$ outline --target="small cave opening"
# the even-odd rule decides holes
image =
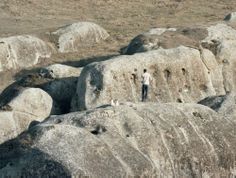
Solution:
[[[182,68],[182,71],[183,75],[186,75],[186,69],[184,68]]]
[[[178,103],[183,103],[183,102],[179,97],[177,100]]]
[[[98,125],[97,127],[96,125],[96,128],[90,132],[94,135],[98,135],[103,133],[107,131],[107,130],[104,126]]]
[[[171,74],[170,70],[166,69],[164,71],[164,75],[167,81],[168,82],[171,78]]]

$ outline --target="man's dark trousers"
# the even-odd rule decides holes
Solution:
[[[142,100],[143,102],[147,100],[148,92],[148,87],[150,86],[143,84],[142,87]]]

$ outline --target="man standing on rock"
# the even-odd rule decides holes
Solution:
[[[142,102],[146,101],[147,100],[149,85],[151,80],[152,80],[151,76],[147,71],[147,69],[144,69],[143,72],[144,72],[142,76]]]

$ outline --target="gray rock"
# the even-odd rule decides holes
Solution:
[[[52,50],[52,49],[49,44],[36,37],[28,35],[23,35],[25,36],[14,36],[6,38],[1,38],[0,41],[0,72],[3,71],[11,69],[24,68],[33,66],[39,62],[39,58],[47,58],[51,56]]]
[[[106,32],[107,31],[98,25],[90,22],[79,22],[77,23],[76,23],[59,28],[58,30],[52,33],[52,34],[54,38],[54,43],[56,43],[59,51],[60,52],[64,53],[69,52],[74,52],[81,48],[81,46],[89,46],[92,44],[97,43],[102,40],[104,40],[109,37],[109,34]]]
[[[15,137],[22,132],[28,128],[29,124],[33,121],[41,121],[48,117],[50,115],[52,107],[53,102],[51,98],[47,93],[40,89],[34,88],[25,88],[27,89],[23,89],[19,90],[15,97],[12,97],[10,101],[7,104],[7,105],[9,109],[8,110],[4,109],[1,109],[1,108],[5,108],[3,106],[0,108],[0,142],[1,143],[5,141]]]
[[[208,50],[199,51],[191,48],[181,46],[181,47],[170,49],[161,49],[143,53],[136,54],[131,56],[119,56],[106,61],[92,64],[85,67],[80,76],[78,81],[77,92],[72,107],[73,111],[91,108],[110,103],[111,99],[117,99],[122,102],[130,101],[132,102],[136,102],[140,101],[141,96],[141,76],[145,67],[153,78],[150,89],[149,96],[149,101],[156,102],[196,102],[208,96],[225,94],[223,82],[222,72],[213,54]]]
[[[155,177],[233,177],[236,175],[235,158],[236,141],[235,132],[235,123],[230,120],[219,117],[217,113],[206,107],[194,104],[160,104],[149,103],[145,104],[135,104],[123,105],[115,107],[107,107],[98,109],[58,116],[52,116],[42,123],[35,126],[17,138],[13,140],[0,145],[0,175],[10,176],[19,175],[32,175],[36,174],[40,177],[47,175],[54,175],[55,177],[66,176],[115,177],[140,176]]]
[[[182,46],[188,46],[196,48],[200,47],[199,46],[199,41],[203,40],[207,35],[207,30],[204,28],[190,28],[186,27],[188,28],[181,28],[177,29],[173,28],[158,28],[152,29],[149,31],[141,34],[135,37],[130,43],[127,47],[122,49],[122,54],[126,54],[130,55],[135,53],[142,52],[163,48],[167,49]]]

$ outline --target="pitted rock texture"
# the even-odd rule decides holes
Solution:
[[[0,72],[3,71],[11,69],[25,68],[30,67],[36,65],[39,61],[40,58],[48,58],[51,56],[52,52],[52,47],[45,42],[38,38],[33,36],[27,35],[23,35],[25,36],[14,36],[6,38],[1,38],[0,41]]]
[[[53,103],[52,99],[47,93],[40,89],[34,88],[26,88],[28,89],[23,89],[16,91],[14,92],[16,93],[11,93],[11,98],[9,98],[9,102],[0,108],[0,143],[15,137],[22,132],[28,128],[29,124],[33,121],[41,121],[48,117],[50,115]]]
[[[65,53],[68,52],[74,52],[79,50],[81,46],[89,46],[92,44],[97,43],[102,40],[104,40],[109,37],[109,35],[106,31],[105,29],[94,23],[88,22],[79,22],[61,28],[54,32],[52,34],[54,38],[54,42],[57,45],[59,52]]]
[[[94,110],[79,112],[58,116],[52,116],[40,124],[34,126],[17,138],[0,145],[0,175],[10,176],[18,173],[18,175],[51,175],[58,176],[62,175],[75,176],[105,177],[144,176],[151,177],[231,177],[236,175],[235,159],[236,159],[235,148],[236,150],[235,124],[231,120],[221,117],[214,111],[204,106],[193,104],[156,104],[152,103],[142,104],[134,104],[130,103],[116,107],[101,107]],[[51,166],[41,166],[42,164]]]
[[[225,94],[224,85],[221,68],[218,64],[212,52],[206,49],[201,51],[186,47],[181,46],[181,47],[170,49],[160,49],[144,53],[140,53],[130,56],[121,56],[113,58],[107,61],[92,64],[85,67],[78,80],[77,92],[72,107],[72,111],[92,108],[109,103],[113,99],[117,99],[122,102],[130,101],[133,102],[138,102],[141,98],[141,76],[145,67],[151,75],[153,79],[151,83],[149,94],[149,101],[158,102],[196,102],[208,96]]]

